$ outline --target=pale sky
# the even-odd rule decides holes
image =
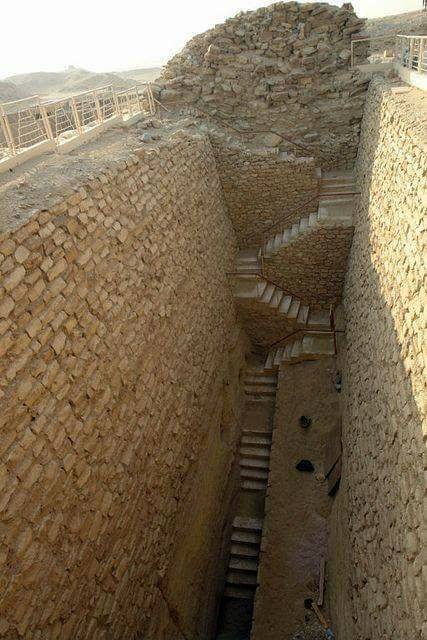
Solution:
[[[0,78],[17,73],[64,70],[69,64],[95,71],[108,71],[162,65],[175,53],[180,50],[190,37],[207,29],[242,10],[250,10],[271,4],[273,0],[124,0],[116,2],[105,0],[37,0],[21,0],[21,2],[2,2],[0,44]],[[353,5],[359,16],[374,17],[416,10],[422,8],[422,0],[353,0]],[[334,4],[341,5],[344,0],[328,0]]]

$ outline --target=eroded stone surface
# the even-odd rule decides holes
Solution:
[[[344,458],[342,483],[334,509],[331,529],[332,603],[338,637],[371,638],[421,638],[423,621],[422,550],[423,501],[425,486],[423,467],[426,427],[425,404],[425,325],[424,306],[426,298],[425,284],[425,190],[427,167],[425,152],[425,130],[426,112],[421,92],[415,89],[405,94],[392,93],[388,84],[378,80],[372,83],[367,101],[357,167],[362,194],[355,218],[355,232],[349,265],[344,299],[347,321],[347,347],[343,372],[343,394],[344,398],[343,435]]]

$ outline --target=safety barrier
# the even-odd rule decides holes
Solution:
[[[150,84],[143,84],[116,93],[111,85],[101,87],[62,99],[50,101],[42,101],[38,95],[11,102],[0,104],[0,172],[10,169],[25,161],[48,151],[56,151],[64,153],[97,136],[100,132],[116,123],[130,124],[141,117],[155,115],[156,107]]]

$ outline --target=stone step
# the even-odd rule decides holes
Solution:
[[[318,219],[318,211],[314,212],[312,212],[309,217],[309,227],[312,227],[317,225]]]
[[[266,282],[252,276],[243,274],[240,276],[234,276],[232,282],[233,296],[239,298],[261,299],[267,286]]]
[[[250,544],[258,547],[261,541],[261,532],[255,531],[240,531],[236,530],[232,532],[231,541],[235,543]]]
[[[262,531],[262,519],[240,516],[236,516],[233,521],[232,525],[234,529],[241,530]]]
[[[270,306],[274,308],[278,308],[281,302],[284,295],[284,294],[280,289],[276,288],[271,299],[269,303]]]
[[[226,577],[226,583],[234,585],[247,585],[256,587],[257,583],[257,575],[250,573],[235,571],[228,571]]]
[[[244,436],[267,437],[271,440],[272,436],[272,432],[271,429],[258,429],[250,428],[252,429],[244,428],[242,430],[242,435]]]
[[[240,447],[239,452],[240,456],[243,457],[257,459],[270,459],[270,448],[263,448],[258,446],[248,447],[250,446]]]
[[[352,221],[354,209],[354,199],[351,197],[342,197],[344,198],[329,199],[323,198],[319,201],[318,218],[318,224],[323,227],[345,227],[352,226]]]
[[[300,324],[304,324],[304,326],[307,322],[308,317],[309,313],[309,306],[307,305],[302,304],[299,309],[297,319],[297,323]]]
[[[269,471],[264,469],[241,468],[240,471],[240,475],[242,479],[245,479],[265,482],[265,484],[268,480]]]
[[[246,249],[239,251],[237,258],[237,262],[241,263],[258,261],[258,260],[260,256],[260,250],[261,249],[258,248],[254,249]]]
[[[258,385],[245,385],[245,394],[252,395],[260,395],[275,396],[276,392],[276,386]]]
[[[308,229],[309,225],[309,217],[303,217],[305,218],[301,218],[299,224],[299,232],[302,233],[303,233]]]
[[[291,228],[288,228],[284,230],[282,236],[282,244],[287,244],[290,240],[292,236],[292,232]]]
[[[283,351],[283,347],[280,347],[276,349],[276,350],[273,362],[274,367],[275,366],[279,366],[282,359]]]
[[[284,295],[279,306],[279,312],[286,314],[288,313],[292,303],[292,296],[290,295]]]
[[[299,357],[302,352],[302,338],[295,340],[292,345],[291,352],[291,358],[295,359]]]
[[[241,467],[253,468],[264,469],[269,469],[269,462],[264,460],[257,460],[249,458],[240,458],[240,459],[239,463]]]
[[[243,265],[237,264],[236,267],[236,271],[243,274],[251,274],[255,275],[260,274],[261,270],[261,266],[257,263],[253,263],[255,264],[241,264]]]
[[[264,384],[269,385],[276,385],[277,379],[275,376],[266,375],[263,370],[259,375],[249,374],[245,374],[243,378],[245,384],[249,385],[250,384],[260,385]]]
[[[254,436],[242,435],[241,442],[242,445],[254,445],[267,446],[271,446],[271,436]]]
[[[334,355],[335,352],[333,337],[331,334],[310,334],[304,336],[302,342],[302,349],[305,354]]]
[[[238,571],[253,572],[257,573],[258,569],[258,561],[250,558],[235,558],[231,557],[229,563],[229,569],[234,571]]]
[[[235,598],[253,600],[255,592],[253,588],[233,586],[227,585],[223,595],[228,598]]]
[[[267,283],[263,293],[260,297],[260,301],[269,304],[270,301],[273,295],[276,288],[275,286],[269,283]]]
[[[253,480],[243,480],[241,484],[241,488],[244,490],[251,491],[265,491],[267,487],[267,483],[265,482]]]
[[[232,544],[230,552],[232,556],[238,557],[251,558],[258,558],[259,554],[259,549],[250,545],[235,543]]]
[[[288,319],[289,318],[296,319],[298,315],[300,306],[301,304],[300,300],[293,298],[290,308],[287,314]]]
[[[310,310],[307,323],[307,326],[311,328],[314,327],[325,327],[330,328],[330,319],[328,310]]]

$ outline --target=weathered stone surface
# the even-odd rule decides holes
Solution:
[[[25,224],[0,236],[0,267],[4,276],[0,284],[0,514],[2,535],[0,542],[0,635],[6,638],[85,639],[149,637],[158,631],[174,638],[204,636],[206,611],[215,609],[222,527],[231,494],[228,479],[237,442],[240,399],[239,374],[246,342],[236,322],[236,313],[226,274],[234,265],[237,243],[226,209],[211,147],[206,137],[184,135],[149,150],[141,149],[77,185],[73,193],[48,211],[39,211]],[[192,535],[192,526],[198,530],[200,546]],[[180,612],[180,621],[175,620],[175,606]]]
[[[355,218],[355,230],[344,295],[347,324],[347,346],[343,367],[343,473],[340,490],[333,509],[330,551],[330,586],[334,623],[338,637],[382,639],[387,638],[422,638],[424,595],[417,585],[421,584],[423,508],[425,486],[423,458],[425,450],[425,401],[426,360],[423,354],[426,329],[424,311],[425,300],[426,210],[424,201],[427,169],[425,126],[426,114],[421,92],[415,89],[405,94],[393,93],[384,81],[374,79],[369,92],[363,124],[357,167],[362,196]]]
[[[242,139],[302,155],[321,158],[323,166],[339,166],[351,168],[356,155],[367,81],[362,79],[357,71],[350,69],[349,55],[351,36],[363,27],[364,21],[357,19],[351,6],[339,7],[322,3],[301,4],[290,2],[278,2],[255,11],[243,12],[189,41],[182,51],[169,61],[163,73],[163,81],[158,85],[160,100],[174,107],[191,106],[220,124],[233,127]],[[318,135],[317,139],[306,138],[315,131]]]

